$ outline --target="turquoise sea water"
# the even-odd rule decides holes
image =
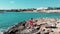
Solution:
[[[31,18],[47,18],[45,17],[52,18],[60,18],[60,13],[47,13],[35,12],[6,12],[4,13],[0,13],[0,29],[3,29],[1,30],[6,29],[9,27],[10,27],[15,24],[25,20],[29,20]]]

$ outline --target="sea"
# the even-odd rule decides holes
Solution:
[[[3,12],[1,13],[0,14],[0,34],[3,34],[4,30],[5,31],[12,26],[14,26],[14,25],[19,23],[25,20],[29,20],[31,18],[35,18],[33,19],[40,18],[56,18],[60,19],[60,13],[49,13],[37,12]]]

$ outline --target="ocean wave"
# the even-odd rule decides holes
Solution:
[[[1,28],[0,30],[0,34],[4,34],[2,33],[7,29],[3,29]]]
[[[3,32],[7,31],[11,28],[17,24],[16,22],[16,24],[10,27],[6,28],[0,28],[0,34],[3,34]]]
[[[2,34],[4,33],[0,31],[0,34]]]

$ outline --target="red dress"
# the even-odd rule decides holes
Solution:
[[[33,26],[33,20],[30,20],[30,26]]]

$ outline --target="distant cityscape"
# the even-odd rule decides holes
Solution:
[[[24,11],[28,12],[39,11],[47,11],[51,10],[49,11],[53,10],[54,11],[59,10],[60,13],[60,7],[48,7],[46,8],[35,8],[23,9],[17,9],[5,10],[0,10],[1,13],[1,11],[5,12],[3,11],[10,12],[26,12]]]

